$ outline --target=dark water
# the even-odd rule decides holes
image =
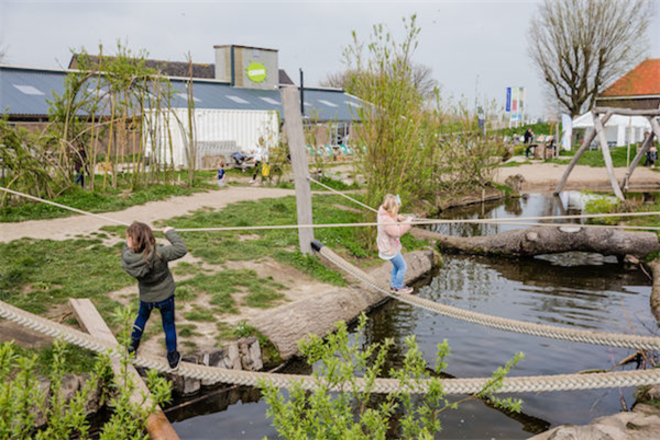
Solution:
[[[451,306],[518,320],[613,333],[630,333],[632,328],[639,335],[658,335],[657,327],[649,309],[650,282],[640,271],[628,270],[618,264],[571,255],[549,261],[540,259],[518,260],[457,256],[446,256],[442,267],[417,290],[419,295]],[[396,346],[388,361],[392,366],[400,363],[403,353],[403,338],[414,333],[430,366],[435,362],[435,346],[446,338],[451,347],[446,373],[461,378],[488,376],[517,352],[524,351],[525,359],[512,371],[511,376],[560,374],[592,369],[608,369],[634,351],[560,341],[501,331],[443,317],[393,300],[371,314],[363,343],[378,342],[387,337],[395,338]],[[634,401],[632,388],[515,395],[524,399],[522,415],[505,414],[480,401],[463,404],[456,410],[447,410],[442,417],[443,431],[436,437],[448,439],[522,439],[562,423],[586,424],[594,418],[620,411],[622,397],[629,405]],[[276,438],[276,433],[265,416],[266,406],[253,389],[236,389],[167,415],[178,419],[173,425],[181,437],[187,439],[239,439]],[[502,218],[580,213],[581,209],[575,193],[560,200],[544,195],[533,195],[526,199],[445,212],[444,218]],[[509,225],[438,225],[439,232],[461,235],[491,234],[516,227]]]

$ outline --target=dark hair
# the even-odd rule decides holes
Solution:
[[[126,234],[133,240],[133,246],[131,250],[135,253],[142,253],[142,257],[144,261],[148,261],[148,258],[151,253],[151,248],[155,249],[156,247],[155,237],[150,227],[142,222],[135,222],[127,228]]]

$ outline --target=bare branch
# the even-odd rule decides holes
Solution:
[[[650,0],[545,0],[539,5],[538,14],[531,21],[528,33],[528,53],[555,99],[574,117],[593,106],[597,95],[641,60],[647,45],[647,31],[653,12]]]

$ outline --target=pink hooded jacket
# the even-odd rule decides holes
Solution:
[[[392,223],[397,222],[397,219],[393,217],[381,206],[378,211],[378,215],[377,220],[378,224],[377,243],[380,257],[384,259],[390,259],[396,256],[401,251],[402,247],[399,238],[411,229],[411,225],[402,223],[398,224],[392,224],[388,225],[384,223]]]

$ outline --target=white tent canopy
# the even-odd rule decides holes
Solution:
[[[646,117],[640,116],[626,116],[613,114],[605,125],[605,134],[609,145],[622,146],[633,143],[642,142],[644,131],[651,131],[651,127],[649,122]],[[573,129],[584,128],[594,128],[592,112],[588,112],[573,119]]]

